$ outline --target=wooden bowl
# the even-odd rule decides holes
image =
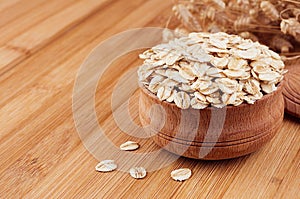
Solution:
[[[284,114],[284,101],[282,93],[282,82],[276,91],[265,96],[252,105],[248,104],[243,104],[237,107],[229,106],[220,109],[209,107],[201,110],[191,109],[183,110],[179,108],[174,104],[159,100],[155,95],[142,86],[141,89],[139,103],[139,114],[141,122],[144,127],[148,126],[150,128],[145,128],[146,132],[150,134],[155,143],[160,146],[173,153],[183,156],[196,159],[216,160],[233,158],[249,154],[259,149],[265,144],[272,139],[276,132],[280,127],[282,123]],[[153,108],[152,105],[161,105],[160,108]],[[201,115],[197,122],[194,119]],[[210,134],[206,135],[208,131],[208,129]]]

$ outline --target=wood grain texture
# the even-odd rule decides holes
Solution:
[[[0,45],[5,45],[5,43],[9,41],[28,30],[30,28],[46,19],[55,14],[66,8],[75,2],[75,0],[67,0],[63,1],[53,0],[52,1],[48,1],[29,10],[25,13],[18,17],[8,23],[4,24],[0,29]]]
[[[136,0],[96,1],[74,1],[68,0],[62,3],[55,4],[62,1],[14,0],[0,0],[0,27],[6,34],[3,38],[0,50],[0,127],[0,198],[144,198],[283,198],[299,198],[300,160],[300,123],[295,117],[286,116],[280,129],[272,141],[268,143],[259,151],[241,158],[222,161],[201,161],[184,158],[180,158],[165,168],[149,173],[145,179],[139,180],[132,179],[127,172],[97,173],[94,168],[98,161],[86,150],[77,133],[72,114],[72,94],[74,82],[80,65],[94,47],[112,35],[131,28],[150,26],[161,26],[170,17],[172,1],[153,0],[149,1]],[[120,130],[114,120],[110,106],[112,90],[122,75],[142,62],[137,59],[138,52],[133,52],[115,61],[98,84],[96,96],[96,110],[99,122],[108,138],[117,146],[129,139],[140,142],[141,148],[136,152],[146,152],[155,151],[159,149],[150,139],[143,139],[130,136]],[[182,167],[192,168],[193,174],[190,180],[182,183],[173,181],[170,177],[170,171]],[[130,99],[129,109],[132,119],[139,125],[138,101],[139,96],[137,92]],[[120,96],[120,103],[116,109],[122,109],[127,97]]]
[[[286,76],[285,75],[286,83],[283,92],[285,99],[285,106],[286,112],[298,118],[300,118],[300,65],[299,63],[297,64],[293,64],[288,66],[289,71]]]
[[[81,1],[76,1],[71,5],[65,9],[39,23],[34,26],[23,32],[19,35],[6,43],[7,48],[12,49],[23,54],[27,56],[41,48],[46,44],[56,38],[61,34],[91,15],[98,9],[102,6],[105,7],[104,3],[108,0],[83,0]],[[13,59],[7,60],[2,64],[0,62],[0,74],[2,70],[6,70],[11,67],[20,62],[21,58],[19,56]],[[50,9],[52,7],[47,7]]]
[[[0,74],[4,72],[5,68],[7,68],[11,66],[14,61],[18,61],[25,57],[25,53],[20,52],[14,49],[6,47],[1,47],[0,50]]]
[[[73,4],[55,15],[48,18],[44,21],[31,28],[20,35],[11,41],[7,43],[7,45],[16,47],[30,51],[37,50],[43,43],[51,41],[56,36],[70,28],[72,25],[76,24],[86,17],[90,15],[100,7],[106,0],[86,0],[84,1],[77,1]]]
[[[29,12],[36,7],[48,1],[44,0],[10,0],[12,1],[3,0],[2,2],[1,0],[0,11],[0,19],[1,17],[0,23],[0,27],[4,26],[19,17],[20,17],[26,13]]]

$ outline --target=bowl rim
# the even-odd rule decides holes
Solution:
[[[250,105],[255,105],[259,102],[266,100],[272,96],[281,92],[282,94],[282,91],[284,83],[285,80],[282,80],[277,86],[277,90],[265,95],[260,99],[254,102],[256,103],[252,104],[249,104],[244,102],[240,105],[238,106],[226,105],[225,107],[221,108],[214,107],[210,106],[203,109],[195,109],[191,107],[190,107],[187,109],[182,109],[178,107],[175,103],[171,103],[164,100],[162,101],[160,101],[156,95],[146,88],[144,84],[139,81],[138,83],[139,87],[142,91],[143,92],[156,101],[157,101],[168,106],[176,107],[177,108],[183,110],[197,110],[201,111],[208,110],[213,110],[217,109],[221,110],[226,108],[227,109],[231,109],[247,107]]]

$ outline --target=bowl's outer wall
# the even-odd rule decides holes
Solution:
[[[284,111],[284,101],[282,93],[282,86],[279,86],[278,90],[265,96],[253,105],[245,104],[236,107],[230,106],[226,107],[222,110],[213,110],[213,108],[208,108],[201,110],[190,109],[182,110],[172,103],[158,101],[157,97],[148,91],[146,88],[142,87],[140,92],[139,113],[141,122],[143,126],[150,125],[152,129],[150,132],[155,143],[174,153],[182,155],[182,148],[188,148],[182,156],[199,159],[225,159],[237,157],[245,155],[255,151],[260,148],[273,137],[275,133],[280,127],[283,119]],[[226,111],[225,121],[222,132],[215,144],[215,142],[218,132],[214,132],[209,135],[206,135],[211,119],[212,111],[218,111],[223,114]],[[213,150],[205,157],[199,156],[200,148],[205,147]],[[158,104],[163,107],[165,114],[159,109],[152,109],[150,114],[151,107]],[[181,122],[181,117],[182,111],[188,112],[188,118]],[[197,127],[194,122],[190,122],[200,113],[200,119]],[[223,116],[214,114],[214,119],[221,121]],[[190,133],[194,128],[198,129],[195,136]],[[162,121],[164,123],[163,128],[159,130]],[[151,124],[151,119],[153,120]]]

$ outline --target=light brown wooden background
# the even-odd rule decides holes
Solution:
[[[94,168],[98,161],[84,148],[75,129],[72,113],[72,90],[77,71],[85,58],[96,45],[116,33],[132,28],[150,26],[162,26],[169,16],[172,4],[171,0],[113,0],[0,0],[0,128],[0,198],[16,198],[20,197],[33,198],[69,198],[73,197],[82,198],[202,198],[299,198],[300,178],[300,125],[297,119],[289,116],[285,117],[283,126],[274,139],[261,150],[245,157],[223,161],[199,161],[181,158],[166,168],[150,173],[142,180],[134,180],[125,172],[97,173]],[[109,109],[111,90],[122,73],[139,63],[136,51],[120,59],[114,65],[119,66],[119,70],[113,70],[99,83],[98,91],[105,91],[104,97],[97,94],[96,100],[99,123],[109,131],[108,135],[117,146],[128,139],[128,136],[121,132],[114,123]],[[190,167],[193,172],[192,178],[182,183],[173,181],[169,176],[172,170],[181,167]],[[142,144],[141,152],[156,148],[150,140],[134,139]],[[132,114],[137,120],[137,113],[132,108]]]

